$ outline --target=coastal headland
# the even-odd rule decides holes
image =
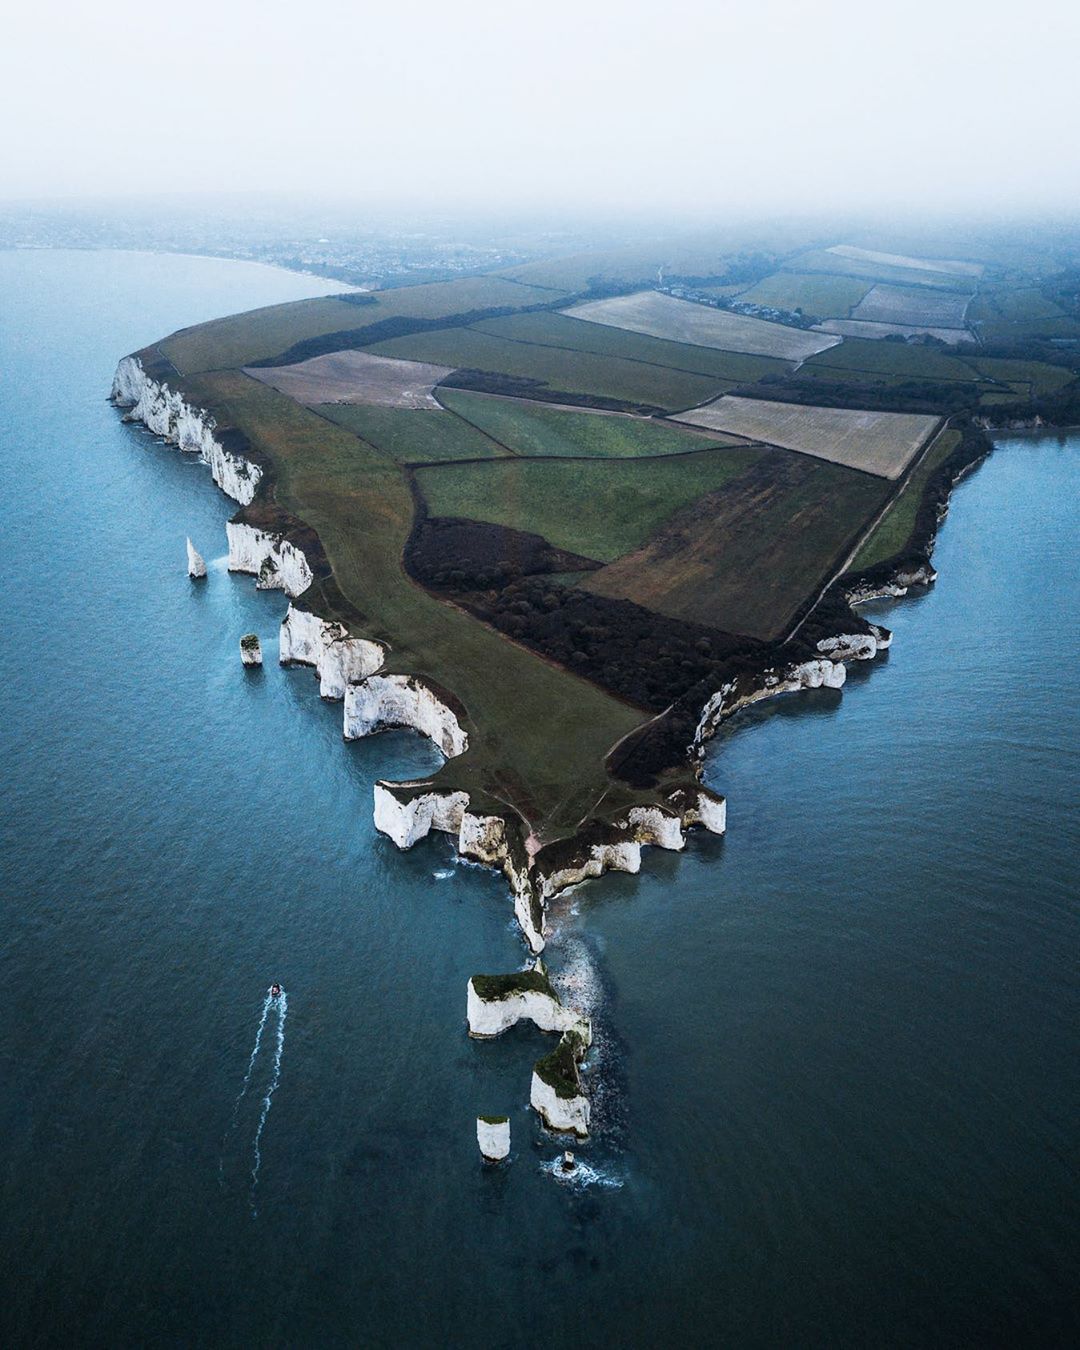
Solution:
[[[746,285],[742,260],[709,252],[654,284],[660,260],[589,255],[460,280],[278,305],[183,330],[122,361],[111,393],[133,419],[203,460],[240,508],[229,528],[230,566],[290,595],[281,658],[315,665],[324,697],[343,699],[346,738],[405,724],[431,737],[447,760],[431,781],[377,785],[376,823],[403,848],[435,828],[456,834],[461,853],[505,870],[530,947],[542,949],[545,902],[559,889],[609,868],[636,870],[643,844],[681,849],[689,826],[724,830],[724,803],[697,781],[701,745],[720,720],[747,703],[787,690],[843,683],[845,661],[871,659],[889,636],[858,618],[850,604],[932,580],[932,542],[951,483],[988,449],[982,426],[1067,419],[1079,357],[1061,338],[1073,318],[991,260],[925,259],[838,244],[758,264]],[[946,300],[955,326],[947,343],[929,325],[916,335],[849,336],[824,329],[853,316],[866,327],[871,301],[885,294],[894,323],[937,317]]]
[[[547,903],[561,890],[608,870],[638,871],[642,846],[683,849],[690,827],[725,830],[725,801],[699,781],[703,745],[723,719],[761,698],[844,682],[846,661],[874,659],[891,634],[857,616],[857,603],[933,581],[932,550],[952,484],[990,449],[985,428],[1074,421],[1080,319],[993,260],[923,259],[838,245],[746,266],[712,252],[655,283],[664,255],[601,262],[593,255],[462,280],[296,302],[185,329],[120,361],[111,394],[128,416],[203,461],[240,508],[229,525],[229,566],[287,594],[280,659],[314,666],[323,697],[342,700],[346,739],[406,725],[428,736],[446,758],[430,779],[375,785],[375,825],[404,849],[434,829],[451,833],[462,856],[502,869],[530,952],[544,949]],[[578,1039],[561,1073],[568,1082],[588,1042]]]

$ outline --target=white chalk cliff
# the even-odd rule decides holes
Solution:
[[[469,1036],[478,1039],[487,1039],[499,1036],[522,1020],[532,1021],[541,1031],[562,1033],[574,1029],[587,1044],[591,1043],[591,1028],[589,1022],[572,1009],[564,1007],[554,993],[528,988],[514,989],[494,999],[485,999],[478,993],[474,977],[468,982],[467,1013]]]
[[[243,522],[229,521],[226,525],[229,549],[228,554],[228,570],[255,575],[257,589],[281,589],[292,598],[300,595],[312,584],[313,576],[305,554],[280,534],[269,532]]]
[[[701,785],[679,790],[671,806],[636,806],[607,829],[608,838],[582,840],[550,858],[543,849],[531,857],[522,846],[514,847],[505,817],[469,811],[469,795],[463,791],[438,792],[425,783],[379,783],[374,788],[374,815],[376,827],[403,849],[410,848],[433,829],[456,835],[458,852],[468,859],[500,868],[509,881],[514,897],[516,918],[533,953],[544,948],[543,915],[545,902],[564,889],[612,870],[634,873],[640,871],[642,846],[683,849],[686,830],[697,825],[720,835],[726,830],[726,804],[724,798]]]
[[[429,737],[448,759],[464,753],[468,744],[468,738],[456,715],[425,681],[409,674],[372,675],[361,683],[348,685],[345,693],[344,734],[346,739],[359,739],[385,728],[410,727]]]
[[[900,569],[889,579],[881,582],[853,587],[848,593],[848,601],[852,606],[884,598],[899,598],[906,595],[912,585],[931,585],[937,578],[937,571],[927,562],[912,569]]]
[[[281,664],[299,663],[315,667],[320,683],[320,694],[325,699],[344,700],[347,685],[363,680],[380,669],[385,659],[385,650],[381,645],[365,639],[351,637],[344,625],[323,619],[315,614],[290,604],[280,631],[279,657]]]
[[[537,1111],[547,1128],[558,1133],[572,1133],[582,1140],[588,1136],[591,1112],[589,1099],[582,1092],[570,1097],[562,1096],[533,1069],[530,1091],[530,1104]]]
[[[722,686],[705,704],[694,736],[693,747],[700,751],[708,738],[714,733],[720,722],[740,709],[765,699],[806,689],[822,688],[841,688],[846,681],[846,668],[841,661],[822,658],[797,663],[783,669],[762,671],[753,682],[730,681]]]
[[[126,420],[142,422],[149,430],[185,452],[196,453],[210,468],[214,481],[224,492],[242,505],[248,504],[253,500],[263,469],[241,456],[226,450],[215,437],[217,422],[208,412],[190,406],[180,393],[170,390],[167,384],[153,380],[146,373],[137,357],[129,356],[119,362],[110,395],[118,405],[127,409]]]

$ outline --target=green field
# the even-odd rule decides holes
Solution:
[[[961,438],[960,432],[947,430],[940,434],[904,485],[891,507],[861,546],[852,563],[851,572],[859,572],[902,553],[910,538],[925,487],[932,474],[956,448]]]
[[[375,303],[353,304],[332,297],[274,306],[183,330],[158,345],[182,374],[240,367],[281,355],[297,342],[330,333],[358,330],[394,317],[432,319],[488,308],[549,303],[558,298],[548,291],[513,283],[497,276],[464,278],[456,281],[373,292]]]
[[[581,580],[580,586],[599,594],[636,601],[665,615],[763,639],[781,637],[804,598],[827,579],[889,492],[886,481],[783,450],[772,450],[705,497],[674,513],[645,545]]]
[[[902,380],[950,380],[977,381],[980,377],[968,362],[932,347],[859,338],[846,338],[841,345],[811,358],[801,367],[800,375],[810,372],[841,372],[856,371]]]
[[[358,405],[326,404],[316,406],[314,411],[352,432],[401,463],[497,457],[509,454],[507,450],[451,412],[388,408]]]
[[[181,330],[157,345],[181,374],[192,374],[200,371],[236,368],[281,353],[298,340],[359,326],[370,307],[360,307],[329,297],[272,306]]]
[[[764,452],[757,448],[702,450],[693,455],[647,459],[568,460],[504,459],[471,464],[443,465],[417,470],[417,480],[432,516],[463,517],[540,534],[558,548],[606,562],[638,546],[676,510],[731,479],[757,461]]]
[[[968,312],[969,319],[974,322],[987,320],[1011,323],[1062,317],[1062,310],[1035,287],[1010,288],[1006,287],[983,287],[973,300]]]
[[[473,324],[475,330],[504,338],[630,360],[699,374],[734,383],[753,382],[771,374],[780,374],[788,369],[788,363],[777,359],[674,342],[607,325],[588,322],[558,313],[543,312],[518,315]]]
[[[722,380],[619,358],[522,343],[469,328],[451,328],[411,335],[376,344],[369,350],[379,354],[541,381],[548,389],[577,396],[594,396],[632,404],[671,409],[686,407],[709,398],[729,387]]]
[[[794,311],[800,309],[805,313],[821,318],[845,318],[870,289],[872,283],[841,275],[798,273],[782,271],[773,274],[749,289],[740,293],[738,298],[742,301]]]
[[[1080,320],[1067,316],[1019,321],[988,320],[976,325],[979,336],[987,343],[997,342],[1010,343],[1032,339],[1046,339],[1061,338],[1074,340],[1080,338]]]
[[[983,376],[1015,386],[1025,397],[1028,391],[1038,396],[1054,393],[1077,378],[1075,373],[1067,368],[1037,361],[1026,361],[995,358],[978,358],[970,362]]]
[[[516,455],[615,457],[633,457],[678,454],[699,450],[709,445],[736,444],[735,439],[717,435],[707,437],[655,420],[591,412],[573,412],[540,404],[449,389],[439,389],[440,401]]]

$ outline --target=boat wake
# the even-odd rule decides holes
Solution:
[[[259,1171],[261,1166],[261,1138],[271,1106],[274,1093],[280,1080],[281,1066],[285,1037],[285,1026],[288,1004],[286,992],[282,991],[273,1001],[277,1006],[278,1018],[272,1076],[261,1106],[261,1110],[253,1146],[254,1159],[251,1174],[251,1192],[250,1199],[253,1217],[257,1217],[257,1210],[255,1202]]]
[[[253,1216],[257,1216],[255,1197],[261,1165],[261,1141],[274,1094],[280,1081],[288,1006],[287,993],[275,985],[279,992],[268,991],[262,1006],[253,1046],[240,1090],[233,1104],[230,1122],[223,1137],[219,1162],[219,1184],[225,1188],[225,1157],[229,1142],[239,1123],[241,1106],[252,1084],[259,1058],[265,1031],[273,1013],[277,1016],[275,1032],[273,1058],[268,1086],[262,1099],[252,1147],[253,1162],[250,1174],[250,1200]]]

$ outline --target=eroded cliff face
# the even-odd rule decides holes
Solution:
[[[401,848],[410,848],[433,829],[456,835],[458,852],[465,858],[502,869],[513,891],[517,920],[532,951],[538,954],[544,947],[544,921],[547,902],[559,892],[611,870],[639,872],[643,845],[679,850],[686,846],[685,832],[696,825],[721,835],[726,829],[726,800],[702,785],[678,788],[667,794],[664,805],[632,807],[624,818],[609,823],[595,822],[573,838],[529,851],[518,818],[471,811],[469,795],[464,791],[438,792],[430,782],[377,783],[375,787],[375,825]]]
[[[765,670],[752,680],[736,680],[725,684],[705,703],[694,737],[693,746],[698,752],[715,732],[721,721],[743,708],[759,701],[784,694],[823,687],[839,689],[845,684],[846,668],[842,661],[823,658],[797,663],[780,670]]]
[[[547,1128],[558,1133],[572,1133],[580,1140],[588,1137],[591,1111],[589,1099],[581,1093],[568,1097],[562,1096],[534,1070],[531,1081],[530,1103],[540,1116]]]
[[[197,454],[210,468],[214,481],[224,492],[243,506],[253,501],[262,473],[261,467],[226,449],[215,436],[217,423],[210,413],[190,406],[179,392],[171,391],[167,384],[153,380],[146,373],[137,357],[129,355],[118,364],[110,395],[117,405],[127,409],[126,419],[141,422],[152,432],[185,452]]]
[[[929,585],[936,581],[938,574],[931,564],[928,562],[913,568],[900,568],[887,580],[870,584],[857,584],[848,591],[848,601],[852,606],[884,598],[899,598],[905,596],[911,587],[917,585]]]
[[[255,575],[257,589],[280,589],[293,598],[306,591],[313,581],[313,573],[303,552],[282,536],[239,521],[229,521],[226,525],[229,549],[228,554],[228,570]]]
[[[429,737],[447,758],[462,755],[468,746],[468,738],[456,715],[444,700],[422,679],[410,675],[389,674],[372,676],[361,683],[349,685],[345,691],[344,734],[346,739],[358,739],[385,728],[410,727]]]
[[[385,659],[385,649],[379,644],[365,639],[351,637],[342,624],[325,620],[311,612],[291,604],[281,625],[279,655],[281,664],[299,663],[315,667],[319,680],[321,697],[332,700],[343,700],[348,685],[365,679],[380,669]]]
[[[508,1118],[492,1118],[478,1117],[476,1126],[478,1147],[485,1160],[493,1163],[503,1161],[510,1153],[510,1123]]]
[[[402,850],[410,848],[433,829],[457,835],[469,798],[465,791],[445,793],[420,791],[416,795],[402,799],[396,789],[409,786],[379,782],[374,787],[374,824]]]
[[[890,631],[877,625],[870,625],[870,633],[843,634],[820,640],[817,644],[817,650],[833,661],[873,659],[879,652],[888,648],[892,641],[892,635]]]
[[[561,1033],[570,1030],[578,1031],[587,1044],[591,1042],[591,1030],[588,1021],[571,1008],[564,1007],[555,994],[531,989],[513,990],[498,998],[487,1000],[478,993],[475,978],[469,980],[467,998],[467,1017],[470,1036],[477,1039],[490,1039],[498,1036],[522,1020],[532,1021],[541,1031]]]

